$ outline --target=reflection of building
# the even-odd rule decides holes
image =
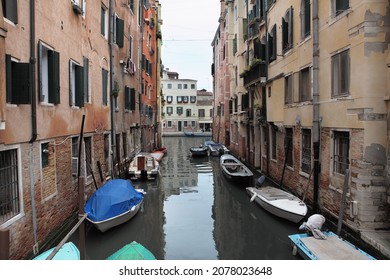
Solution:
[[[162,134],[167,135],[171,134],[182,135],[184,131],[193,131],[210,130],[210,126],[212,121],[212,93],[204,90],[197,90],[197,81],[190,79],[179,79],[179,74],[176,72],[170,72],[169,69],[164,69],[161,84],[163,97],[162,118]]]
[[[225,131],[217,135],[230,135],[230,139],[224,139],[230,150],[278,181],[284,176],[283,184],[298,193],[305,196],[315,209],[319,207],[331,217],[337,217],[343,211],[345,224],[358,232],[380,228],[388,228],[390,224],[389,153],[389,127],[390,53],[388,37],[390,2],[383,0],[374,2],[341,0],[321,1],[277,1],[273,0],[233,1],[221,1],[221,16],[214,43],[214,93],[217,101],[214,106],[217,112],[214,123],[220,118],[230,121],[230,125],[221,126]],[[223,102],[223,97],[230,102],[229,111],[222,112],[219,107]],[[226,96],[228,81],[223,77],[231,77],[234,86],[230,83],[230,95]],[[343,191],[347,196],[347,201],[340,210]],[[242,82],[244,87],[243,93],[239,88]]]

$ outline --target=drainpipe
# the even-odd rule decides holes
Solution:
[[[111,124],[111,136],[112,146],[111,144],[112,154],[111,152],[112,160],[111,177],[115,179],[115,174],[114,170],[116,158],[116,137],[114,111],[115,111],[114,104],[114,98],[113,94],[114,84],[114,55],[113,49],[114,39],[114,24],[115,16],[114,1],[110,0],[109,5],[109,13],[110,19],[109,26],[110,24],[109,41],[110,64],[110,102]]]
[[[30,68],[29,66],[30,74],[30,85],[31,109],[31,113],[32,135],[30,141],[30,149],[29,153],[30,159],[30,181],[31,203],[33,230],[34,244],[33,248],[34,254],[38,252],[37,222],[36,205],[35,197],[34,181],[34,167],[33,144],[37,137],[37,130],[36,107],[36,95],[35,78],[36,74],[35,69],[36,64],[35,49],[35,0],[30,0]]]
[[[37,130],[36,107],[36,98],[35,77],[36,73],[35,72],[36,59],[35,54],[35,0],[30,0],[30,78],[30,86],[31,108],[31,116],[32,132],[32,136],[29,143],[33,143],[37,137]]]
[[[316,213],[318,212],[319,180],[320,164],[319,160],[320,152],[320,129],[319,96],[319,35],[319,29],[318,0],[313,0],[313,6],[312,10],[313,14],[312,21],[313,19],[313,149],[314,157],[313,198],[313,212]]]

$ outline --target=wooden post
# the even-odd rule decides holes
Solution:
[[[81,219],[84,214],[84,207],[85,203],[84,194],[84,177],[80,176],[78,180],[79,190],[79,219]],[[84,220],[82,221],[80,225],[79,230],[79,242],[80,258],[81,260],[85,260],[85,224]]]
[[[348,188],[349,174],[349,169],[346,169],[344,176],[344,183],[342,197],[340,205],[339,215],[337,231],[337,235],[340,236],[343,220],[344,209],[345,209],[346,196]]]
[[[0,260],[9,260],[9,239],[10,233],[9,235],[9,230],[0,230]]]

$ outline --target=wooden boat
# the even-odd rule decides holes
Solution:
[[[199,146],[195,146],[190,148],[190,151],[193,157],[204,157],[209,155],[209,148],[206,146],[201,145]]]
[[[87,213],[87,220],[93,224],[98,229],[103,233],[111,228],[127,222],[137,214],[142,204],[144,195],[143,191],[135,189],[129,180],[119,179],[114,179],[107,182],[94,192],[90,198],[88,199],[84,208],[84,212]]]
[[[259,183],[260,187],[249,187],[245,189],[251,198],[251,201],[254,201],[258,204],[263,208],[276,216],[283,218],[292,222],[297,223],[301,221],[305,217],[307,213],[307,207],[305,203],[300,199],[292,194],[285,191],[281,189],[271,186],[261,186],[265,179],[263,175],[258,181],[262,181]]]
[[[189,131],[185,131],[184,134],[185,136],[190,137],[211,137],[212,135],[212,133],[211,132],[203,131],[193,131],[195,132]]]
[[[152,153],[157,152],[161,152],[165,154],[167,153],[167,147],[159,147],[161,148],[157,148],[152,151]]]
[[[370,255],[349,242],[341,238],[334,233],[330,231],[326,232],[324,231],[322,232],[326,237],[326,239],[317,239],[313,236],[307,233],[288,235],[290,240],[293,248],[293,254],[299,253],[302,258],[308,260],[375,260],[375,258]]]
[[[54,256],[51,260],[80,260],[80,253],[78,249],[74,243],[70,242],[64,244]],[[46,260],[51,254],[55,249],[55,247],[54,247],[42,253],[34,258],[33,260]]]
[[[222,169],[222,171],[225,176],[225,177],[234,182],[240,183],[242,185],[248,185],[252,186],[253,184],[253,172],[246,166],[240,161],[237,158],[230,154],[223,154],[220,158],[220,165]]]
[[[212,156],[219,156],[226,153],[229,153],[229,150],[223,144],[214,142],[213,140],[208,140],[204,142],[204,146],[207,146],[209,149],[211,157]]]
[[[158,177],[160,168],[159,161],[153,156],[149,153],[138,153],[133,159],[130,163],[128,170],[128,173],[131,180],[139,180],[137,179],[146,180],[154,180]]]
[[[135,241],[131,242],[131,243],[124,246],[120,249],[107,258],[107,260],[156,260],[155,256],[146,248],[142,245],[139,243]]]

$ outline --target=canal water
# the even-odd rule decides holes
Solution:
[[[144,189],[146,193],[143,205],[139,213],[131,220],[106,232],[102,233],[87,223],[86,244],[86,258],[92,260],[103,260],[126,244],[135,241],[139,242],[149,249],[159,260],[281,260],[300,259],[294,255],[287,235],[299,232],[299,225],[277,217],[267,212],[254,202],[250,202],[250,198],[244,187],[230,182],[223,176],[219,164],[219,157],[192,158],[189,147],[196,146],[211,138],[191,137],[163,137],[163,143],[168,149],[167,155],[163,159],[161,163],[161,175],[156,182],[133,182],[135,187]],[[76,233],[72,238],[74,242],[78,242],[78,237]],[[255,171],[255,180],[259,175]]]

